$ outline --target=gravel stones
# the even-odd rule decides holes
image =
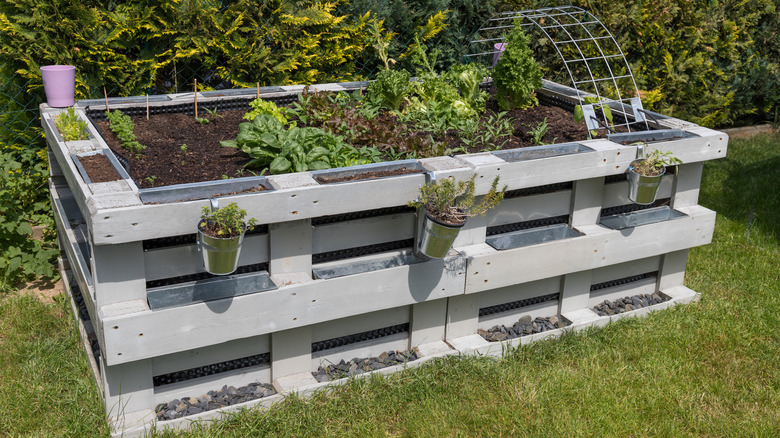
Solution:
[[[155,410],[158,420],[163,421],[200,413],[205,411],[217,409],[276,394],[273,386],[269,384],[251,383],[251,384],[237,388],[225,385],[220,390],[214,391],[210,391],[206,394],[196,397],[186,397],[180,400],[176,399],[166,403],[159,404]]]
[[[379,370],[387,367],[397,365],[416,360],[419,358],[416,350],[403,352],[397,351],[390,351],[384,352],[377,357],[365,358],[354,358],[348,362],[342,360],[336,364],[331,364],[324,367],[320,366],[317,371],[312,374],[318,382],[326,382],[337,379],[362,374],[366,372]]]
[[[657,293],[650,294],[642,294],[611,301],[606,300],[591,309],[600,316],[608,316],[655,305],[669,300],[670,299]]]
[[[502,325],[493,327],[488,330],[479,329],[478,334],[488,341],[493,342],[497,342],[552,330],[562,328],[570,324],[559,315],[555,315],[545,318],[541,317],[537,317],[533,319],[527,315],[518,320],[515,324],[510,327]]]

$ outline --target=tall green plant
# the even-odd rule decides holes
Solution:
[[[528,48],[528,39],[520,26],[521,22],[518,18],[514,23],[514,27],[506,38],[506,48],[500,60],[492,71],[492,75],[497,91],[497,98],[500,108],[507,110],[517,108],[529,108],[539,104],[534,94],[534,90],[541,87],[542,70],[534,59],[532,51]]]

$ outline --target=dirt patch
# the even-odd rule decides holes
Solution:
[[[106,121],[95,121],[111,150],[128,163],[128,172],[141,188],[146,188],[256,175],[259,169],[248,169],[244,167],[250,160],[248,155],[237,149],[222,147],[220,141],[235,139],[239,131],[238,125],[244,121],[245,110],[225,110],[215,114],[201,114],[209,123],[200,123],[191,115],[168,113],[153,115],[148,121],[145,116],[132,116],[138,141],[148,147],[137,155],[123,148]],[[480,129],[469,138],[463,133],[454,130],[436,134],[404,125],[392,114],[384,113],[374,120],[359,124],[368,129],[367,133],[353,144],[357,147],[368,146],[377,148],[385,160],[392,160],[391,155],[397,152],[424,151],[417,156],[433,156],[527,147],[532,146],[580,141],[588,139],[584,124],[576,124],[570,112],[559,107],[543,105],[527,110],[515,110],[505,113],[512,126],[501,129],[506,134],[495,140],[482,140],[482,134],[496,127],[488,126],[500,114],[495,98],[488,101],[486,111],[480,118]],[[320,121],[311,125],[328,128],[338,124],[343,114],[329,121]],[[532,131],[545,124],[549,127],[544,135],[535,139]],[[388,175],[374,175],[375,179]],[[369,142],[360,143],[361,138]],[[362,176],[353,179],[366,179]],[[298,126],[305,126],[298,121]]]
[[[18,294],[22,295],[25,294],[29,294],[37,298],[42,302],[46,304],[50,304],[54,302],[54,297],[65,293],[64,283],[62,279],[60,279],[55,282],[50,280],[37,280],[22,286],[18,289]]]
[[[423,171],[419,169],[412,169],[403,167],[399,169],[380,171],[362,172],[351,175],[336,177],[317,177],[314,179],[323,184],[363,180],[374,179],[392,176],[423,173]]]
[[[82,156],[78,158],[78,159],[92,183],[108,182],[113,181],[120,180],[121,178],[118,174],[109,160],[104,154],[95,154],[94,155]]]

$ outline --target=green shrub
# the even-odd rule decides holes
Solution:
[[[533,57],[533,53],[528,46],[528,39],[520,26],[520,21],[516,20],[515,25],[506,38],[506,47],[504,53],[492,72],[493,81],[497,91],[496,97],[501,108],[507,110],[517,108],[529,108],[539,104],[534,94],[534,90],[541,87],[542,71]]]

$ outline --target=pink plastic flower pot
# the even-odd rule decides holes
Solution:
[[[40,68],[48,105],[52,107],[69,107],[74,105],[75,79],[75,67],[68,65],[49,65]]]
[[[494,45],[493,60],[493,64],[494,68],[495,66],[498,62],[503,54],[503,53],[506,48],[507,43],[496,43]]]

